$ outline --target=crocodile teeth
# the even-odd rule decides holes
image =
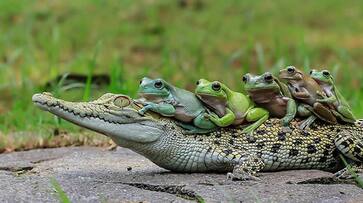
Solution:
[[[52,100],[48,100],[47,103],[48,106],[50,106],[54,105],[54,102]]]

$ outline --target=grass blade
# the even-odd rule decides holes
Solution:
[[[71,203],[71,202],[67,195],[61,187],[57,180],[55,178],[51,178],[51,183],[54,189],[57,194],[58,198],[61,203]]]

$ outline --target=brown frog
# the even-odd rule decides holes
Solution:
[[[322,120],[332,124],[336,124],[337,120],[333,113],[330,110],[332,107],[328,105],[324,105],[316,100],[319,99],[323,99],[323,91],[319,84],[313,79],[310,76],[306,75],[301,71],[293,66],[288,66],[287,68],[280,70],[279,78],[285,81],[291,94],[300,104],[298,107],[298,111],[301,116],[305,116],[311,114],[308,119],[307,119],[301,124],[300,128],[304,129],[307,128],[315,121],[316,117],[320,118]]]

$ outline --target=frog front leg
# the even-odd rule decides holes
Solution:
[[[215,124],[220,127],[226,127],[234,123],[236,117],[234,113],[228,108],[226,108],[226,113],[223,117],[219,118],[216,114],[209,114],[210,118],[209,119]]]
[[[284,132],[291,132],[289,125],[292,119],[295,118],[297,112],[297,108],[296,103],[294,99],[289,98],[288,102],[287,103],[287,107],[286,114],[281,120]]]
[[[176,111],[175,107],[173,105],[166,103],[161,103],[145,102],[144,105],[144,107],[138,111],[141,115],[144,115],[147,111],[151,110],[152,111],[160,114],[164,116],[174,116]]]
[[[311,95],[308,90],[307,90],[304,88],[300,88],[300,89],[292,87],[295,88],[292,91],[294,97],[298,99],[307,99],[311,97]]]
[[[195,118],[194,117],[193,124],[197,127],[203,129],[215,129],[217,127],[213,121],[211,121],[211,115],[213,114],[209,114],[204,112],[200,114]]]
[[[262,108],[252,108],[247,111],[246,120],[249,122],[255,122],[247,127],[241,132],[245,133],[252,134],[255,129],[256,129],[262,124],[269,118],[269,112],[266,110]]]
[[[316,99],[317,102],[327,103],[331,104],[336,102],[337,100],[337,98],[333,95],[329,97],[326,97],[325,94],[321,93],[323,92],[317,91],[317,94],[321,96],[322,97],[324,98],[320,99]]]
[[[234,167],[232,172],[227,173],[227,179],[236,180],[260,180],[260,179],[256,177],[256,173],[261,170],[262,170],[265,165],[261,158],[260,158],[255,155],[251,155],[246,158],[247,159],[242,160],[237,164]]]

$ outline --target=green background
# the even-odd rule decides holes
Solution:
[[[313,0],[299,1],[282,0],[272,1],[238,0],[214,1],[188,0],[168,1],[146,0],[114,0],[110,1],[96,0],[64,0],[60,1],[32,0],[1,0],[0,5],[0,134],[6,137],[13,136],[14,132],[35,132],[41,135],[51,136],[49,129],[58,128],[73,132],[80,131],[78,127],[73,126],[35,108],[31,101],[32,94],[43,90],[42,86],[57,76],[68,72],[88,75],[104,73],[111,75],[111,84],[103,89],[93,89],[88,85],[77,90],[65,91],[57,87],[50,90],[57,96],[71,100],[89,100],[105,92],[126,93],[134,97],[140,80],[143,76],[162,77],[178,86],[193,90],[196,79],[220,80],[235,90],[242,91],[241,76],[248,72],[258,74],[268,71],[275,73],[281,68],[292,64],[306,71],[310,69],[328,69],[334,73],[339,88],[350,103],[357,117],[363,117],[362,99],[363,95],[363,6],[363,1],[324,0],[318,1]]]

